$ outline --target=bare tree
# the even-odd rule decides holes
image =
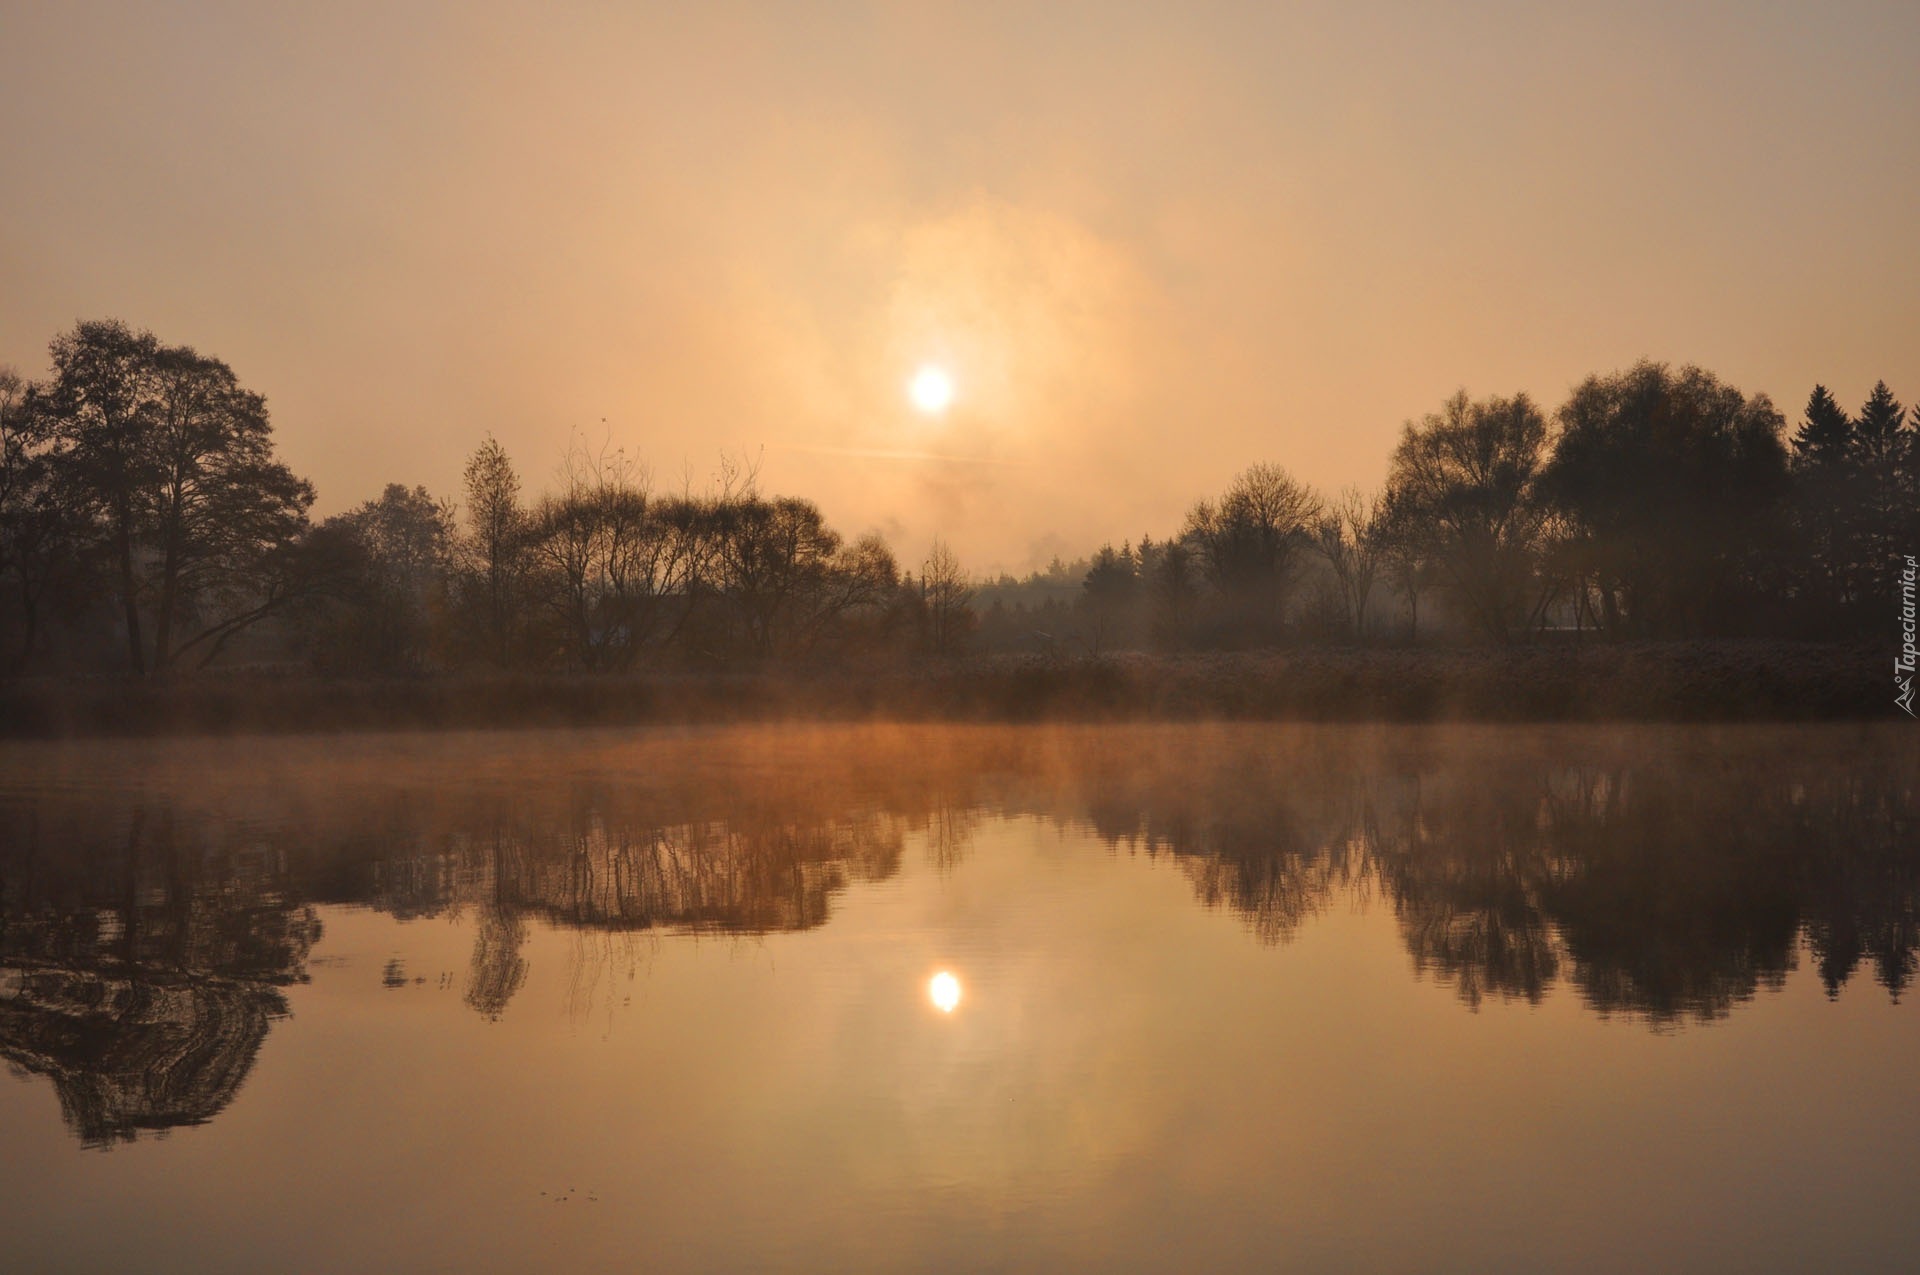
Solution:
[[[945,542],[936,538],[922,567],[920,586],[926,622],[928,646],[936,655],[948,655],[957,650],[973,627],[975,619],[971,606],[973,590],[957,558]]]
[[[646,469],[617,449],[592,450],[576,441],[562,468],[560,493],[543,498],[533,518],[530,552],[541,579],[540,595],[562,631],[571,661],[586,669],[616,669],[630,666],[641,652],[669,641],[685,620],[703,555],[704,521],[692,501],[655,499]]]
[[[891,553],[877,536],[865,536],[848,546],[810,501],[791,497],[765,498],[756,495],[715,503],[718,547],[717,584],[753,654],[761,658],[798,657],[812,652],[835,622],[851,612],[883,604],[898,586],[898,570]]]
[[[1276,632],[1283,623],[1301,549],[1311,542],[1311,529],[1320,512],[1320,501],[1313,491],[1276,465],[1261,463],[1241,472],[1217,502],[1202,501],[1190,511],[1182,537],[1196,547],[1206,576],[1229,607],[1260,630]]]
[[[1407,637],[1415,642],[1419,636],[1419,607],[1420,597],[1431,577],[1424,544],[1412,525],[1393,489],[1389,487],[1382,499],[1380,513],[1381,569],[1384,578],[1406,605],[1408,617]]]
[[[1367,633],[1367,613],[1375,579],[1384,564],[1386,545],[1382,498],[1376,493],[1364,493],[1357,487],[1347,486],[1328,504],[1314,527],[1314,544],[1330,564],[1344,607],[1344,621],[1354,638],[1363,640]]]

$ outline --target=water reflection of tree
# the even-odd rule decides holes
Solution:
[[[1600,1011],[1640,1014],[1656,1022],[1720,1016],[1762,987],[1779,987],[1796,960],[1802,901],[1796,867],[1821,830],[1785,827],[1777,820],[1776,793],[1762,779],[1712,763],[1703,768],[1635,767],[1568,786],[1605,794],[1603,799],[1549,801],[1545,827],[1562,859],[1562,869],[1542,892],[1573,965],[1573,979],[1585,1001]]]
[[[909,819],[909,828],[925,835],[928,860],[935,870],[944,875],[953,871],[965,858],[973,838],[983,820],[983,812],[977,807],[968,805],[945,792],[934,795],[924,819]]]
[[[815,825],[786,821],[701,822],[662,827],[624,816],[616,804],[574,804],[565,825],[538,822],[496,824],[484,844],[457,834],[451,854],[467,868],[440,877],[454,884],[443,902],[448,906],[474,905],[478,922],[466,1000],[488,1017],[498,1017],[526,977],[527,964],[521,953],[530,916],[573,930],[645,931],[659,928],[759,933],[812,928],[827,921],[830,898],[854,878],[877,879],[898,871],[901,834],[896,822],[874,813]]]
[[[1156,855],[1170,855],[1204,907],[1229,909],[1243,917],[1254,935],[1266,944],[1282,944],[1343,889],[1355,887],[1364,876],[1364,858],[1353,836],[1360,796],[1360,778],[1336,755],[1255,748],[1224,753],[1209,749],[1170,756],[1153,749],[1101,751],[1073,763],[1064,779],[1055,817],[1085,819],[1101,839]]]
[[[1550,839],[1542,835],[1536,812],[1541,795],[1539,778],[1523,767],[1502,767],[1495,774],[1402,776],[1398,783],[1382,785],[1366,838],[1373,868],[1393,909],[1416,970],[1452,983],[1462,1000],[1476,1008],[1487,995],[1539,1001],[1558,976],[1560,963],[1551,925],[1538,892],[1557,870]]]
[[[288,1012],[279,986],[304,979],[306,958],[320,931],[313,909],[289,903],[276,856],[240,843],[219,856],[203,853],[204,828],[178,829],[170,809],[137,806],[109,821],[76,821],[57,812],[5,812],[0,833],[0,1056],[18,1071],[51,1077],[68,1125],[86,1146],[104,1146],[149,1132],[208,1122],[229,1104],[246,1078],[273,1020]]]
[[[602,784],[587,784],[559,793],[511,793],[433,812],[410,828],[376,814],[370,818],[386,834],[369,901],[404,917],[469,910],[475,918],[475,944],[467,982],[466,1003],[490,1018],[498,1018],[528,976],[524,950],[534,920],[577,932],[707,931],[755,935],[814,928],[828,921],[832,899],[854,881],[882,880],[898,872],[910,826],[927,833],[933,853],[959,854],[973,818],[943,817],[939,808],[904,815],[871,807],[840,812],[830,800],[794,803],[790,792],[700,806]]]
[[[1759,738],[1728,737],[1731,751],[1693,748],[1672,756],[1604,746],[1552,761],[1491,745],[1432,755],[1302,748],[1280,756],[1186,759],[1176,754],[1094,766],[1093,793],[1083,798],[1096,830],[1113,844],[1146,843],[1176,855],[1204,905],[1234,908],[1265,941],[1284,941],[1334,894],[1372,884],[1391,907],[1416,970],[1449,983],[1469,1006],[1490,997],[1538,1001],[1564,978],[1593,1009],[1663,1023],[1717,1018],[1761,989],[1780,986],[1806,943],[1831,994],[1864,962],[1896,998],[1911,983],[1920,939],[1920,841],[1911,771],[1866,750],[1802,759]]]
[[[519,843],[507,829],[498,825],[478,849],[487,862],[476,901],[477,918],[465,1002],[488,1019],[497,1020],[527,977],[528,964],[521,952],[528,934],[511,886],[518,877]]]
[[[0,980],[0,1056],[22,1071],[52,1078],[66,1122],[85,1145],[100,1146],[136,1138],[140,1133],[208,1122],[231,1102],[252,1066],[272,1021],[287,1012],[279,992],[258,984],[203,978],[170,981],[156,975],[124,979],[86,971],[12,968]]]
[[[1920,835],[1911,781],[1901,782],[1882,772],[1832,776],[1811,791],[1797,784],[1785,792],[1786,815],[1819,849],[1808,857],[1810,914],[1807,924],[1809,944],[1829,996],[1836,995],[1863,960],[1872,964],[1876,980],[1897,999],[1914,980],[1920,933],[1920,854],[1914,851]]]
[[[0,1055],[55,1082],[75,1133],[95,1144],[210,1118],[232,1100],[319,931],[310,902],[366,903],[400,917],[463,913],[474,921],[466,1004],[498,1018],[528,981],[530,935],[543,924],[577,935],[571,987],[593,988],[647,936],[690,932],[760,935],[824,926],[850,885],[893,878],[914,846],[942,873],[958,868],[989,816],[1039,816],[1174,866],[1202,905],[1235,912],[1262,943],[1282,944],[1338,899],[1375,900],[1390,911],[1413,966],[1476,1007],[1490,998],[1535,1002],[1565,986],[1595,1010],[1660,1024],[1717,1018],[1791,972],[1803,950],[1831,994],[1863,968],[1897,997],[1912,983],[1920,937],[1920,808],[1909,757],[1878,738],[1852,746],[1758,733],[1543,733],[1137,728],[1038,731],[951,729],[843,735],[792,756],[756,757],[767,734],[668,739],[583,777],[565,752],[551,769],[450,782],[444,758],[423,776],[346,775],[322,765],[289,788],[201,801],[16,799],[0,804]]]

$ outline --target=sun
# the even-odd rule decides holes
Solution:
[[[958,979],[950,972],[943,970],[933,976],[929,984],[929,997],[933,1004],[944,1013],[951,1014],[960,1002],[961,996],[961,987]]]
[[[915,407],[924,414],[937,415],[945,411],[954,398],[954,386],[951,378],[943,368],[932,364],[925,364],[918,369],[908,385],[908,394]]]

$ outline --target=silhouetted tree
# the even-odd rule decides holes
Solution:
[[[1878,381],[1862,407],[1854,426],[1854,433],[1858,440],[1862,458],[1869,464],[1885,463],[1891,466],[1899,462],[1906,441],[1903,429],[1906,415],[1904,407],[1894,396],[1884,381]]]
[[[1093,558],[1082,584],[1079,608],[1086,622],[1088,647],[1095,653],[1110,646],[1122,644],[1132,636],[1141,588],[1137,561],[1130,544],[1124,543],[1117,552],[1110,544],[1103,545]]]
[[[973,591],[957,558],[945,542],[936,538],[922,567],[920,582],[920,599],[923,610],[928,648],[936,655],[951,655],[959,649],[977,622],[971,607]]]
[[[1593,570],[1599,613],[1608,631],[1641,637],[1753,632],[1773,609],[1767,588],[1783,557],[1779,541],[1788,478],[1782,419],[1765,395],[1746,396],[1695,366],[1673,371],[1663,364],[1644,362],[1624,372],[1585,380],[1560,411],[1561,434],[1543,478],[1543,494],[1565,515]]]
[[[1163,649],[1183,646],[1189,641],[1200,594],[1200,576],[1191,546],[1180,540],[1172,539],[1156,542],[1144,535],[1140,543],[1138,569],[1146,609],[1148,636],[1154,645]]]
[[[1283,627],[1300,551],[1311,543],[1311,528],[1321,509],[1314,493],[1277,465],[1261,463],[1241,472],[1217,501],[1200,501],[1189,514],[1181,537],[1194,547],[1205,575],[1226,611],[1227,627],[1254,638],[1277,636]]]
[[[1796,458],[1808,464],[1836,466],[1852,458],[1856,441],[1854,423],[1824,386],[1816,384],[1809,398],[1803,421],[1793,437],[1792,444]]]
[[[1420,599],[1431,580],[1423,532],[1402,499],[1396,499],[1396,492],[1390,486],[1383,495],[1380,512],[1381,568],[1383,577],[1405,605],[1407,617],[1407,639],[1417,641],[1419,637]]]
[[[44,390],[42,409],[57,434],[63,472],[60,479],[80,498],[90,519],[96,519],[112,561],[131,666],[136,674],[147,671],[147,655],[141,629],[139,571],[146,512],[140,497],[151,487],[154,467],[146,445],[146,416],[150,409],[152,372],[160,347],[151,333],[136,333],[116,320],[85,322],[50,343],[56,380]]]
[[[1888,600],[1904,555],[1920,536],[1920,452],[1915,446],[1916,426],[1883,381],[1877,384],[1856,419],[1847,418],[1824,387],[1816,386],[1794,443],[1792,521],[1794,530],[1793,581],[1801,627],[1816,634],[1867,633],[1886,625]]]
[[[481,645],[489,660],[504,668],[512,664],[517,653],[515,640],[524,582],[529,520],[520,500],[521,483],[504,448],[490,434],[470,457],[464,471],[467,530],[459,545],[470,590],[483,634]]]
[[[38,405],[48,415],[62,481],[75,494],[108,554],[124,620],[130,665],[136,673],[163,670],[199,647],[203,661],[236,631],[279,609],[289,599],[279,591],[283,561],[305,529],[313,488],[274,458],[265,398],[241,387],[228,365],[186,347],[163,347],[150,333],[133,331],[117,321],[84,322],[51,343],[54,374]],[[144,638],[146,615],[152,618],[152,640]]]
[[[1355,639],[1364,639],[1368,632],[1367,615],[1375,580],[1382,567],[1387,545],[1383,498],[1349,485],[1330,501],[1314,529],[1314,543],[1328,563],[1341,599],[1343,628]]]
[[[52,422],[18,374],[0,367],[0,597],[7,599],[0,611],[1,672],[21,673],[35,654],[47,601],[62,584],[72,584],[82,573],[81,543],[85,529],[69,485],[61,483],[57,455],[53,450]]]
[[[689,499],[663,499],[653,496],[646,471],[619,450],[594,453],[577,444],[569,454],[561,493],[543,498],[533,517],[529,544],[539,592],[562,634],[562,646],[571,665],[592,671],[629,668],[642,653],[669,641],[686,621],[694,593],[711,553],[712,511]]]
[[[810,501],[790,497],[768,498],[752,495],[721,502],[715,510],[718,586],[752,654],[760,658],[789,658],[812,654],[836,623],[859,609],[884,606],[898,585],[898,570],[890,551],[877,536],[865,536],[848,546]]]
[[[1907,428],[1905,410],[1884,382],[1877,382],[1855,421],[1857,486],[1860,520],[1855,546],[1854,587],[1858,595],[1882,606],[1890,596],[1895,571],[1905,553],[1914,551],[1911,541],[1920,494],[1914,482],[1913,430]]]
[[[1547,430],[1546,419],[1524,394],[1475,402],[1462,391],[1417,424],[1408,421],[1392,459],[1387,491],[1400,536],[1432,569],[1478,632],[1495,641],[1507,641],[1528,631],[1549,598],[1539,570],[1545,515],[1536,491]]]
[[[1814,631],[1838,629],[1857,623],[1861,600],[1856,595],[1855,545],[1861,522],[1855,491],[1858,485],[1858,435],[1851,419],[1822,385],[1813,387],[1802,422],[1793,439],[1793,513],[1799,549],[1795,559],[1801,625]]]
[[[387,672],[417,671],[428,664],[437,633],[444,629],[455,532],[453,506],[434,499],[423,486],[410,489],[391,483],[380,498],[322,524],[325,531],[345,538],[357,552],[357,577],[346,593],[346,617],[334,627],[334,649],[326,653],[329,663]]]

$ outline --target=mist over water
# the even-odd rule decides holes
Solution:
[[[141,1269],[334,1269],[386,1259],[467,1269],[598,1268],[1302,1268],[1796,1269],[1843,1251],[1848,1269],[1893,1269],[1920,1236],[1897,1194],[1919,1163],[1920,1107],[1905,1060],[1920,1040],[1911,991],[1920,939],[1920,801],[1912,733],[1881,727],[860,726],[95,743],[0,749],[0,1050],[16,1079],[0,1083],[0,1220],[30,1269],[85,1268],[119,1252]],[[1645,1221],[1627,1236],[1605,1223],[1624,1207]]]

